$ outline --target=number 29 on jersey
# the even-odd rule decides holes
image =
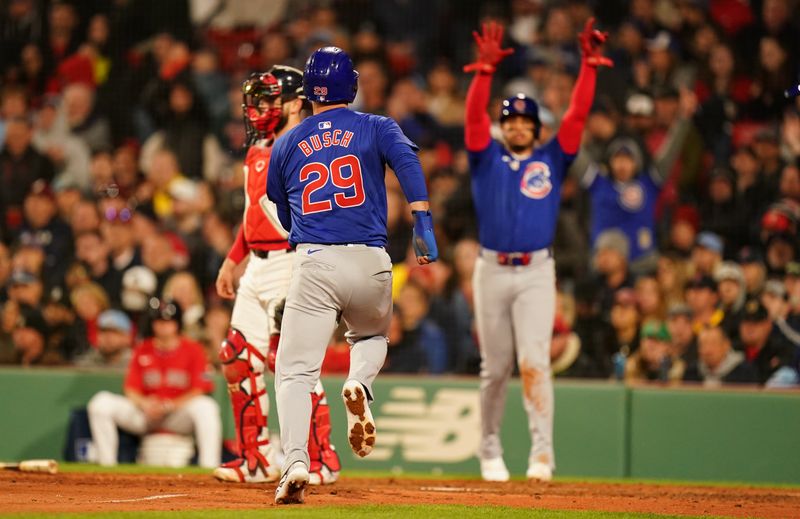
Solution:
[[[350,154],[335,159],[328,165],[318,162],[313,162],[305,165],[299,172],[299,179],[301,183],[306,183],[302,195],[302,210],[304,215],[330,211],[334,203],[341,208],[357,207],[363,204],[365,200],[365,194],[361,167],[359,159],[355,155]],[[328,186],[329,182],[336,188],[331,197],[317,192]]]

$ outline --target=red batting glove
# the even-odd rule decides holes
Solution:
[[[608,38],[608,33],[597,30],[593,28],[595,20],[594,17],[588,19],[583,31],[579,36],[579,40],[582,54],[585,61],[589,66],[597,67],[602,66],[613,67],[613,61],[602,55],[600,48]]]
[[[473,36],[478,48],[478,57],[476,61],[463,67],[464,72],[476,72],[493,73],[498,63],[507,56],[515,51],[510,48],[502,49],[501,47],[504,31],[504,26],[495,22],[484,23],[482,29],[482,35],[473,30]]]

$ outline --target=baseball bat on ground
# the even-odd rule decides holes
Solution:
[[[0,469],[7,470],[14,470],[24,472],[35,472],[52,474],[56,474],[58,471],[58,463],[52,459],[40,459],[38,460],[26,460],[12,463],[4,462],[0,462]]]

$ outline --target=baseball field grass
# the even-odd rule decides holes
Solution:
[[[109,468],[83,464],[62,464],[60,473],[54,476],[0,471],[0,514],[15,517],[192,518],[265,517],[352,519],[377,517],[483,519],[491,517],[548,519],[732,517],[800,518],[800,487],[787,485],[747,485],[732,483],[708,483],[560,478],[549,484],[533,484],[520,479],[500,484],[487,483],[474,476],[462,476],[348,471],[336,485],[308,489],[306,505],[277,506],[272,503],[275,484],[241,485],[216,482],[207,470],[194,467],[176,469],[125,465]]]

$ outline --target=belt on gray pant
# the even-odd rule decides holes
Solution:
[[[534,261],[553,257],[553,251],[551,247],[541,249],[527,252],[504,252],[483,248],[481,250],[481,256],[500,265],[507,266],[525,266]]]

